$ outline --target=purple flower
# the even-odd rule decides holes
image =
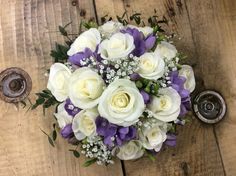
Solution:
[[[124,127],[113,124],[109,122],[108,121],[107,119],[100,117],[99,116],[96,120],[97,134],[104,137],[104,144],[110,147],[112,147],[115,145],[121,146],[125,141],[129,141],[132,139],[136,138],[136,136],[137,132],[135,127],[134,126]]]
[[[174,147],[175,145],[176,147],[176,135],[172,134],[167,134],[167,138],[165,142],[166,145]]]
[[[176,90],[179,94],[181,98],[180,117],[181,116],[183,116],[191,109],[190,104],[191,104],[190,99],[190,92],[184,88],[184,84],[186,80],[186,78],[182,76],[179,76],[178,71],[173,71],[171,72],[170,73],[170,78],[171,84],[170,84],[172,88]]]
[[[80,108],[74,106],[71,101],[70,99],[66,99],[66,102],[64,106],[65,109],[68,114],[74,117],[75,115],[81,111],[81,109],[78,109]]]
[[[156,37],[152,35],[148,36],[145,40],[145,38],[142,32],[141,32],[137,29],[133,28],[129,28],[129,26],[127,29],[123,30],[120,31],[123,33],[127,33],[134,37],[134,42],[135,48],[132,53],[133,55],[138,57],[142,55],[148,50],[152,49],[153,45],[154,46],[156,39]]]
[[[62,137],[67,139],[73,137],[74,135],[72,128],[72,124],[68,124],[61,130],[60,134],[61,132]]]
[[[92,56],[93,56],[93,52],[88,48],[85,48],[85,50],[81,52],[79,52],[69,57],[69,62],[70,62],[75,65],[81,66],[85,66],[81,64],[81,61],[83,61]]]
[[[129,75],[131,80],[134,81],[135,81],[141,78],[141,77],[138,73],[134,73],[130,75]]]
[[[146,92],[143,90],[140,91],[140,92],[143,98],[145,104],[148,104],[150,101],[150,95]]]

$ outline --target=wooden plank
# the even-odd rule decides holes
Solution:
[[[65,42],[56,30],[58,25],[64,25],[72,20],[72,24],[69,28],[71,33],[77,33],[81,19],[95,18],[94,8],[92,0],[78,1],[76,6],[71,5],[71,1],[61,0],[0,0],[0,71],[13,66],[17,66],[26,70],[31,76],[33,83],[33,89],[30,98],[35,99],[34,93],[46,87],[47,78],[43,75],[51,64],[52,60],[49,55],[51,48],[53,48],[55,42]],[[42,176],[48,175],[61,176],[76,176],[74,175],[88,176],[101,175],[99,176],[118,175],[123,175],[119,160],[115,165],[107,167],[102,167],[95,165],[85,169],[82,165],[84,158],[80,159],[76,158],[67,150],[73,148],[67,142],[59,137],[56,143],[56,147],[52,148],[49,144],[45,135],[40,131],[40,127],[47,132],[51,131],[52,120],[53,122],[52,114],[53,110],[50,110],[45,117],[44,117],[41,109],[26,113],[25,110],[16,111],[13,105],[0,101],[0,124],[1,128],[0,133],[0,176],[29,176],[33,175]],[[86,13],[81,15],[82,8]]]
[[[188,10],[189,12],[192,29],[201,66],[204,77],[204,81],[207,88],[211,89],[215,89],[221,92],[226,100],[228,107],[227,115],[223,121],[215,126],[215,130],[217,135],[221,153],[225,168],[226,175],[236,175],[236,150],[235,152],[236,138],[235,134],[236,130],[236,121],[235,117],[236,113],[236,96],[235,92],[236,84],[235,78],[236,74],[235,66],[236,62],[235,58],[236,54],[236,1],[232,0],[227,0],[219,1],[215,0],[199,1],[189,0],[191,1],[186,1]]]
[[[224,175],[223,167],[219,151],[214,134],[213,129],[211,126],[204,125],[195,119],[189,124],[183,128],[179,128],[178,143],[176,148],[168,148],[157,155],[157,161],[153,163],[147,159],[141,159],[135,162],[131,161],[125,162],[125,171],[127,175],[148,175],[152,176],[161,175],[200,175]],[[196,65],[195,69],[196,75],[201,75],[201,64],[198,64],[198,55],[193,38],[187,10],[186,7],[185,2],[181,1],[165,0],[155,1],[157,0],[127,0],[123,1],[113,0],[112,2],[107,0],[97,0],[96,3],[98,16],[102,16],[109,13],[115,16],[115,14],[122,14],[126,10],[130,13],[137,12],[141,12],[145,18],[153,14],[153,9],[155,8],[160,16],[165,15],[169,21],[168,31],[174,31],[182,39],[176,42],[177,48],[185,53],[189,56],[189,63]],[[195,21],[199,18],[195,16]],[[120,9],[117,7],[124,7]],[[102,7],[106,6],[106,8]]]

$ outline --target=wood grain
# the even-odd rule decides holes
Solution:
[[[194,119],[192,123],[183,128],[179,128],[178,143],[177,148],[170,148],[157,155],[157,160],[153,163],[146,159],[141,159],[135,162],[131,161],[125,163],[125,171],[127,175],[148,175],[152,176],[161,175],[159,176],[168,175],[199,175],[203,176],[208,175],[215,175],[219,176],[224,175],[223,165],[221,159],[220,153],[217,145],[212,126],[207,126]],[[150,0],[135,0],[115,1],[108,3],[108,0],[99,0],[97,4],[97,13],[101,16],[108,14],[110,9],[112,15],[114,16],[112,12],[118,13],[119,11],[118,7],[123,7],[122,11],[126,11],[131,14],[135,12],[140,12],[147,20],[147,17],[153,15],[154,9],[155,8],[159,16],[165,15],[169,22],[166,28],[168,32],[175,32],[180,40],[176,40],[175,43],[178,49],[188,55],[189,60],[188,61],[190,65],[195,65],[195,72],[197,75],[201,74],[201,64],[199,64],[198,55],[193,37],[191,24],[189,22],[189,15],[184,1],[160,0],[162,1]],[[107,8],[102,8],[102,4],[106,4]]]
[[[71,1],[59,0],[0,0],[0,72],[6,68],[16,66],[23,68],[30,74],[33,82],[33,89],[30,97],[32,100],[35,98],[34,93],[45,88],[47,79],[44,75],[46,71],[50,66],[52,62],[50,55],[50,51],[54,46],[55,42],[63,43],[64,39],[57,31],[57,26],[65,24],[72,21],[72,25],[69,28],[70,33],[78,33],[79,23],[82,19],[95,18],[93,0],[79,1],[76,6],[72,6]],[[53,110],[46,113],[46,117],[43,116],[42,109],[40,109],[26,113],[22,108],[18,112],[13,105],[0,101],[0,107],[1,111],[0,116],[0,157],[0,176],[53,176],[70,176],[74,175],[87,176],[92,176],[96,175],[105,176],[114,175],[118,176],[123,175],[119,160],[115,164],[108,167],[101,167],[96,165],[92,166],[88,169],[83,167],[84,158],[78,159],[74,157],[72,153],[67,150],[74,148],[65,141],[59,137],[56,143],[56,147],[52,148],[49,144],[45,135],[40,131],[40,127],[47,132],[51,131],[53,116],[52,117]],[[79,14],[83,10],[84,14]]]
[[[236,144],[236,121],[235,117],[236,111],[236,96],[235,92],[236,84],[235,80],[236,72],[235,68],[236,62],[235,58],[236,54],[236,2],[232,0],[225,0],[219,1],[215,0],[209,1],[199,1],[189,0],[187,3],[194,40],[198,54],[198,58],[200,61],[202,74],[204,77],[205,86],[209,89],[215,89],[222,93],[228,106],[228,110],[227,115],[223,121],[215,126],[215,130],[221,153],[225,169],[226,175],[232,176],[236,175],[236,152],[235,148]]]
[[[65,0],[0,0],[0,71],[8,67],[17,66],[26,70],[31,76],[33,83],[33,88],[30,98],[34,99],[34,93],[45,88],[47,79],[44,74],[51,64],[50,50],[54,47],[55,42],[63,43],[64,39],[57,31],[57,26],[72,22],[68,29],[70,33],[77,34],[80,21],[84,19],[98,19],[107,14],[114,18],[118,15],[122,15],[125,10],[129,12],[141,12],[145,18],[153,14],[155,8],[160,16],[165,15],[169,22],[165,28],[169,33],[175,32],[181,40],[175,40],[178,49],[189,56],[188,63],[194,65],[196,75],[203,77],[206,88],[219,90],[225,97],[228,107],[227,115],[223,122],[213,126],[206,125],[193,118],[193,122],[182,128],[179,128],[178,143],[176,148],[166,148],[157,156],[157,160],[153,163],[146,158],[135,161],[124,162],[124,174],[119,160],[113,165],[108,167],[92,166],[86,169],[82,165],[84,158],[77,159],[67,150],[73,147],[59,137],[56,143],[56,148],[52,148],[48,143],[46,138],[40,130],[40,127],[49,133],[53,119],[51,115],[53,110],[48,111],[45,118],[40,109],[26,113],[24,109],[16,110],[14,106],[0,101],[1,112],[0,117],[0,176],[38,176],[42,175],[67,176],[77,175],[84,176],[115,176],[126,175],[131,176],[135,175],[186,176],[192,175],[201,176],[220,176],[227,175],[232,176],[236,175],[235,159],[236,155],[235,145],[236,137],[235,132],[236,96],[235,92],[236,84],[235,80],[236,74],[235,66],[236,48],[236,2],[232,0],[158,0]],[[75,2],[74,7],[71,1]]]

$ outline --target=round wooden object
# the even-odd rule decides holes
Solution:
[[[209,124],[213,124],[219,122],[225,116],[226,110],[226,105],[224,100],[222,96],[217,92],[211,90],[207,90],[200,93],[194,98],[193,105],[193,109],[196,116],[197,117],[202,121]]]
[[[16,103],[21,101],[25,99],[29,94],[32,88],[32,81],[28,73],[23,70],[20,68],[14,67],[10,67],[12,68],[8,68],[0,73],[0,98],[6,102],[9,103]]]

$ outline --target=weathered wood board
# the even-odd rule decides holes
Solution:
[[[33,88],[30,98],[35,99],[33,94],[46,86],[46,78],[44,74],[52,62],[49,53],[55,42],[61,43],[65,40],[57,32],[57,26],[73,21],[69,29],[71,33],[77,33],[80,21],[84,19],[98,19],[107,14],[113,17],[120,15],[125,11],[130,13],[141,12],[145,18],[152,15],[154,8],[160,16],[165,15],[169,22],[167,30],[176,33],[181,40],[176,40],[177,48],[189,56],[189,63],[194,65],[197,76],[202,77],[206,88],[219,90],[225,98],[228,106],[228,112],[226,118],[220,123],[214,126],[205,125],[194,118],[192,122],[183,128],[179,128],[178,144],[176,148],[167,148],[161,153],[157,155],[157,159],[154,163],[145,158],[135,161],[123,162],[123,168],[119,161],[114,165],[108,167],[92,166],[86,169],[82,165],[83,161],[77,159],[67,150],[72,147],[63,140],[59,139],[55,148],[51,147],[46,138],[40,130],[50,131],[52,122],[51,111],[46,113],[45,117],[40,109],[26,113],[24,108],[16,111],[13,105],[0,101],[1,112],[0,117],[0,176],[8,176],[17,175],[21,176],[46,175],[63,176],[68,175],[93,176],[148,175],[152,176],[193,175],[206,176],[210,175],[218,176],[227,175],[232,176],[236,175],[236,138],[235,131],[236,97],[235,93],[236,83],[235,59],[236,55],[236,2],[232,0],[209,0],[203,1],[195,0],[80,0],[0,0],[0,71],[13,66],[21,67],[29,73],[33,82]]]

